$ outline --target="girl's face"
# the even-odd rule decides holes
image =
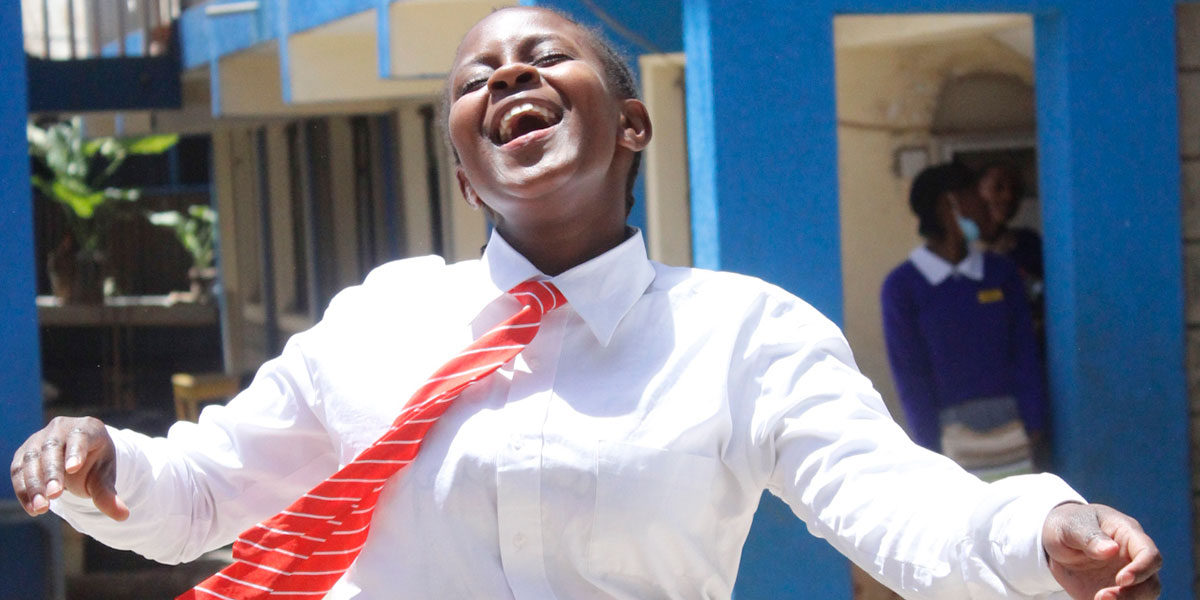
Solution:
[[[587,43],[586,33],[553,13],[531,9],[500,10],[481,21],[464,38],[450,76],[449,135],[461,161],[458,175],[468,201],[485,203],[495,214],[497,222],[533,216],[557,217],[586,216],[589,210],[610,210],[605,206],[586,206],[590,189],[593,203],[606,201],[593,191],[607,189],[618,148],[624,146],[622,109],[625,101],[616,99],[607,87],[602,64]],[[622,195],[612,209],[624,211]]]
[[[1000,223],[1006,223],[1014,217],[1017,211],[1020,199],[1016,197],[1016,175],[1003,168],[991,168],[980,177],[979,192],[987,205],[992,219]]]

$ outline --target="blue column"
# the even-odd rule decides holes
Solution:
[[[842,307],[836,143],[836,116],[832,14],[821,2],[748,3],[731,0],[684,2],[684,42],[687,61],[688,134],[693,210],[693,241],[696,266],[729,270],[761,277],[805,298],[834,320],[841,321]]]
[[[1166,558],[1163,598],[1189,598],[1193,575],[1185,343],[1174,5],[1171,1],[1137,2],[1078,0],[1037,18],[1037,92],[1043,205],[1046,241],[1048,361],[1054,409],[1055,455],[1060,472],[1090,500],[1113,505],[1135,516],[1154,537]]]
[[[25,128],[27,113],[26,73],[20,3],[4,2],[0,4],[0,95],[0,182],[5,182],[5,191],[0,196],[0,263],[0,343],[0,447],[0,456],[7,463],[23,440],[41,426],[40,355],[35,302],[36,286],[33,255],[30,173]],[[16,521],[0,518],[0,548],[0,580],[10,598],[42,598],[46,587],[49,545],[43,530],[31,521],[19,517]],[[0,503],[10,508],[15,501],[8,479],[0,488]],[[9,518],[18,511],[5,508],[0,515]]]
[[[831,15],[816,2],[747,3],[730,0],[684,1],[684,44],[686,52],[689,150],[693,211],[693,241],[696,266],[730,270],[761,277],[804,297],[837,321],[842,315],[832,22]],[[778,499],[765,494],[743,554],[735,595],[742,600],[789,598],[849,599],[852,592],[847,562],[828,545],[807,533],[803,524]]]

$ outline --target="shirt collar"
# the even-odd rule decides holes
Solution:
[[[967,256],[958,264],[953,265],[923,245],[913,250],[910,254],[909,259],[930,284],[935,286],[940,284],[953,275],[960,275],[975,281],[981,281],[984,276],[984,266],[983,253],[977,248],[973,246],[969,247]]]
[[[546,276],[502,238],[498,231],[493,230],[481,261],[493,288],[485,301],[489,302],[521,282],[531,279],[547,280],[553,282],[568,300],[569,305],[582,318],[601,345],[607,346],[620,320],[624,317],[653,281],[656,272],[648,259],[641,231],[633,227],[633,235],[611,250],[554,277]]]

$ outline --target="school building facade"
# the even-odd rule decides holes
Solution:
[[[545,4],[602,29],[634,58],[656,129],[632,221],[646,230],[652,259],[756,275],[800,295],[845,327],[861,366],[891,402],[890,379],[878,329],[878,283],[915,242],[915,226],[903,201],[913,158],[931,162],[987,142],[1036,152],[1038,209],[1035,216],[1046,240],[1047,370],[1054,405],[1056,470],[1092,501],[1108,503],[1138,517],[1166,555],[1164,598],[1195,597],[1200,492],[1200,2],[1149,0],[814,0],[809,2],[552,0]],[[213,203],[221,217],[221,304],[226,370],[250,371],[281,348],[288,335],[312,326],[335,291],[354,284],[375,264],[402,256],[439,253],[451,261],[475,256],[487,236],[482,214],[470,209],[458,194],[435,114],[442,81],[460,35],[501,2],[480,0],[304,0],[182,2],[178,22],[179,100],[171,107],[92,110],[85,113],[89,134],[137,135],[148,131],[210,136]],[[30,17],[43,0],[0,7],[0,180],[9,183],[0,207],[0,370],[7,398],[0,402],[0,452],[7,456],[41,423],[30,201],[23,129],[35,91],[27,86],[22,31],[53,27],[52,17]],[[777,499],[765,498],[744,554],[737,598],[851,598],[847,563],[805,529]],[[31,589],[53,576],[41,527],[29,525],[18,509],[3,511],[0,581],[28,582]],[[950,112],[943,102],[949,81],[965,89],[1011,90],[983,117]],[[133,28],[103,53],[122,54],[151,36]],[[994,87],[969,88],[986,71]]]

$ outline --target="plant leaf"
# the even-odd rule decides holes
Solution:
[[[83,152],[86,156],[91,157],[101,150],[104,145],[108,142],[108,138],[96,138],[86,142],[83,148]]]
[[[94,215],[97,207],[105,201],[105,194],[101,192],[87,192],[82,189],[72,189],[73,187],[84,188],[81,184],[74,186],[68,184],[67,181],[55,181],[52,185],[53,196],[60,202],[67,205],[78,218],[85,219],[91,219]]]
[[[154,135],[138,138],[124,142],[125,149],[131,154],[137,154],[141,155],[162,153],[177,144],[179,137],[176,133],[167,135]]]

